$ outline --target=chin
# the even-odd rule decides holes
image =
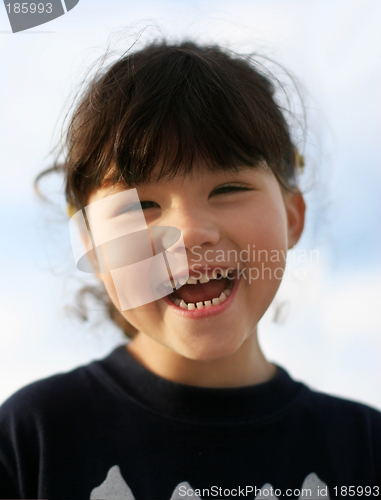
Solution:
[[[177,350],[177,353],[190,360],[206,362],[212,362],[227,358],[233,355],[239,349],[243,342],[230,342],[228,343],[220,340],[220,342],[215,342],[211,343],[207,342],[198,342],[197,345],[191,346],[182,346],[182,348]]]

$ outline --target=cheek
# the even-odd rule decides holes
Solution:
[[[260,211],[253,210],[250,215],[240,224],[239,229],[242,240],[246,240],[250,245],[254,245],[257,250],[261,249],[274,252],[283,250],[285,253],[287,250],[287,221],[285,212],[282,206],[274,205],[262,206]]]
[[[110,273],[100,275],[100,278],[103,282],[107,292],[111,300],[120,312],[121,309],[115,286],[112,277]]]
[[[250,255],[245,254],[244,259],[248,261],[242,263],[245,268],[247,266],[248,280],[252,283],[254,287],[260,287],[263,294],[268,295],[272,297],[279,285],[283,277],[286,262],[287,252],[287,222],[285,210],[281,204],[275,203],[270,203],[261,206],[261,210],[253,210],[251,217],[247,217],[245,222],[241,222],[240,227],[240,232],[241,236],[240,247],[244,250],[249,249]],[[264,283],[268,283],[264,289]]]
[[[121,308],[114,282],[110,273],[99,276],[105,287],[108,295],[115,306],[121,314],[132,326],[138,330],[140,330],[147,326],[147,320],[156,326],[160,320],[160,312],[155,303],[151,303],[127,310],[121,312]]]

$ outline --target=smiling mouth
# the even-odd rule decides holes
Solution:
[[[234,286],[234,282],[236,271],[234,271],[231,275],[225,278],[218,273],[216,279],[210,279],[208,283],[186,284],[171,293],[168,297],[174,304],[184,309],[192,310],[196,308],[211,307],[219,305],[226,300]]]

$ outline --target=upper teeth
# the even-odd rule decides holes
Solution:
[[[225,278],[228,277],[228,273],[232,273],[234,271],[232,270],[225,269],[223,270],[219,269],[215,269],[209,273],[208,271],[202,274],[200,278],[198,279],[194,277],[190,276],[186,282],[186,284],[197,284],[197,282],[204,283],[206,283],[210,281],[210,279],[217,279],[217,274],[223,275],[221,276]]]

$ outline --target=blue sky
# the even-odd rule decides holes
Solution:
[[[301,184],[307,188],[308,217],[306,231],[296,249],[319,249],[319,261],[291,264],[305,269],[306,279],[297,281],[290,279],[282,284],[276,302],[283,305],[284,322],[278,325],[271,322],[274,306],[265,314],[260,330],[261,343],[268,357],[288,369],[292,375],[319,389],[360,400],[381,409],[381,397],[377,382],[380,378],[381,341],[380,286],[381,200],[378,191],[381,184],[380,153],[380,116],[381,44],[379,36],[381,5],[377,0],[303,1],[283,0],[220,2],[159,2],[101,1],[82,0],[70,13],[27,33],[11,34],[5,9],[0,7],[0,119],[1,173],[0,179],[1,273],[0,402],[26,383],[101,357],[123,340],[112,324],[92,329],[66,318],[63,307],[71,299],[76,280],[83,277],[72,268],[68,228],[59,181],[49,183],[49,190],[62,208],[61,212],[52,212],[37,200],[32,189],[33,177],[50,162],[48,154],[57,139],[70,94],[80,82],[88,66],[103,53],[109,38],[118,50],[125,50],[144,26],[153,25],[142,34],[142,41],[161,33],[171,38],[192,37],[199,41],[216,42],[241,52],[259,50],[286,66],[303,85],[310,132],[305,146],[306,172]]]

